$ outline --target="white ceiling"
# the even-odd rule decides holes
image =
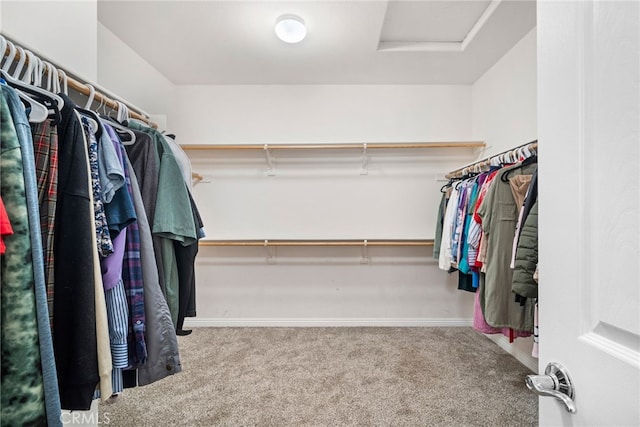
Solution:
[[[536,18],[535,0],[486,0],[397,1],[323,0],[275,1],[262,0],[206,1],[122,1],[100,0],[98,6],[98,20],[175,84],[469,84],[474,82],[517,42],[535,26]],[[297,45],[286,44],[276,38],[273,27],[277,18],[284,14],[297,14],[306,21],[309,36]]]

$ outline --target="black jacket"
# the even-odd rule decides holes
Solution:
[[[94,391],[99,381],[97,358],[94,263],[92,245],[96,245],[93,221],[91,217],[89,177],[87,166],[87,152],[82,125],[74,110],[75,105],[70,98],[62,95],[65,103],[61,121],[58,125],[59,151],[57,203],[55,225],[55,273],[53,327],[54,337],[54,349],[62,408],[72,410],[86,410],[90,408]]]

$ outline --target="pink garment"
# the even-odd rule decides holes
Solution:
[[[497,174],[499,170],[496,170],[487,177],[480,190],[478,195],[476,204],[473,215],[473,220],[478,224],[482,225],[482,220],[478,214],[479,209],[486,195],[488,190]],[[482,272],[486,271],[486,266],[483,264],[486,260],[487,244],[487,240],[485,239],[484,230],[481,231],[477,257],[473,266],[480,269]]]
[[[476,330],[485,334],[498,334],[500,333],[508,337],[527,337],[531,336],[531,332],[514,330],[510,328],[495,328],[486,323],[480,304],[480,289],[478,289],[475,294],[474,303],[474,309],[473,328]]]

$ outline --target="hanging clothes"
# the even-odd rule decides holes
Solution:
[[[178,242],[174,241],[174,248],[178,270],[179,282],[179,309],[176,327],[176,331],[178,335],[186,335],[192,332],[183,330],[185,317],[196,317],[195,296],[195,261],[198,251],[198,246],[197,241],[191,244],[185,245]],[[189,201],[197,234],[198,239],[205,237],[204,226],[197,207],[191,193],[192,189],[192,172],[190,160],[185,152],[175,141],[175,136],[164,135],[165,139],[176,159],[183,176],[184,181],[187,186],[188,190]]]
[[[445,212],[448,200],[451,193],[450,185],[444,192],[444,186],[441,190],[442,194],[440,204],[439,204],[436,222],[435,234],[433,252],[433,258],[437,260],[439,259],[442,240],[443,229]]]
[[[40,223],[45,265],[46,295],[51,327],[53,327],[53,310],[55,271],[55,255],[54,236],[58,186],[58,135],[57,128],[49,119],[41,123],[31,124],[34,148],[36,177],[38,189],[38,198],[40,213]]]
[[[39,206],[37,176],[35,164],[35,158],[31,128],[23,105],[20,101],[18,94],[10,86],[2,85],[2,91],[7,100],[16,129],[21,146],[25,191],[29,221],[29,228],[32,250],[32,257],[34,277],[34,290],[36,301],[36,315],[38,326],[38,335],[41,357],[41,361],[47,418],[49,425],[60,425],[60,403],[53,351],[53,345],[50,326],[50,317],[47,302],[47,289],[45,271],[45,262],[43,252],[43,238],[39,224],[41,216]]]
[[[481,278],[481,290],[480,301],[482,310],[487,323],[493,327],[500,328],[506,327],[522,331],[533,331],[533,302],[529,300],[522,306],[514,301],[511,289],[512,277],[510,262],[513,237],[515,232],[515,224],[518,216],[516,205],[509,182],[502,181],[503,176],[508,173],[512,176],[525,175],[531,175],[535,169],[535,163],[523,166],[517,165],[501,169],[497,174],[484,199],[478,210],[478,214],[482,221],[482,228],[487,241],[486,272]]]
[[[136,139],[134,144],[125,145],[126,150],[134,172],[138,180],[148,224],[153,224],[156,208],[156,202],[159,186],[160,157],[151,136],[146,133],[133,129]],[[165,272],[162,256],[162,238],[157,235],[153,235],[153,245],[158,273],[158,277],[161,289],[166,298],[167,292],[165,283],[164,270]]]
[[[137,369],[137,385],[147,385],[182,371],[178,348],[178,344],[170,312],[165,298],[159,285],[150,227],[143,212],[144,208],[142,197],[134,174],[131,174],[131,184],[135,208],[139,218],[138,222],[140,234],[140,248],[145,296],[146,332],[146,343],[148,351],[146,363]],[[129,375],[134,378],[129,381],[135,382],[135,376]]]
[[[95,135],[98,130],[85,116],[81,115],[81,120],[88,148],[88,153],[90,169],[90,179],[92,194],[92,204],[94,212],[94,223],[96,236],[96,240],[99,256],[104,258],[113,252],[113,246],[109,230],[105,212],[102,187],[99,170],[98,147],[98,142]],[[98,126],[96,122],[95,126]]]
[[[94,283],[95,289],[94,295],[96,323],[96,345],[97,349],[100,396],[105,400],[112,395],[112,363],[109,338],[109,329],[101,270],[99,260],[101,255],[106,255],[113,252],[113,245],[108,231],[102,198],[102,190],[99,179],[98,166],[97,141],[95,134],[98,129],[91,126],[86,117],[76,112],[83,126],[85,148],[88,154],[86,166],[90,178],[88,182],[90,202],[90,216],[93,220],[95,233],[95,243],[92,248]]]
[[[0,255],[1,354],[2,362],[0,413],[2,425],[61,425],[61,409],[88,410],[94,398],[106,400],[129,384],[145,385],[182,371],[175,327],[181,331],[184,318],[195,314],[195,261],[198,238],[204,237],[202,221],[189,191],[191,168],[187,154],[171,139],[150,128],[133,124],[138,142],[130,151],[147,149],[148,153],[136,157],[136,172],[117,133],[92,111],[79,109],[68,96],[39,93],[49,112],[25,108],[16,91],[0,79]],[[41,123],[30,123],[27,114],[36,110]],[[11,80],[10,84],[28,91],[30,84]],[[138,185],[139,171],[143,195]]]
[[[532,171],[537,169],[535,165],[536,157],[527,151],[530,157],[510,166],[497,166],[493,158],[489,170],[470,177],[467,175],[451,186],[451,197],[443,209],[442,201],[438,209],[438,218],[442,217],[442,238],[434,245],[439,247],[439,268],[450,272],[458,270],[458,289],[476,293],[474,300],[474,329],[487,334],[502,334],[511,338],[530,336],[533,331],[533,301],[513,293],[511,287],[513,273],[509,265],[519,230],[515,226],[517,218],[523,218],[528,198],[533,201],[536,196],[530,196],[534,188],[537,197],[536,175],[532,176]]]
[[[538,202],[536,201],[533,205],[531,210],[523,226],[516,252],[515,267],[513,271],[512,286],[512,290],[515,294],[530,298],[538,298],[538,285],[534,277],[538,262]]]
[[[130,322],[129,347],[129,365],[134,368],[144,364],[148,355],[146,347],[145,333],[146,329],[146,319],[144,307],[144,287],[140,251],[140,235],[138,222],[136,221],[127,226],[127,236],[125,244],[123,275],[126,293],[129,303]],[[133,193],[129,168],[125,160],[124,164],[125,186],[126,190],[133,200]],[[121,142],[119,142],[118,147],[123,160],[127,155]]]
[[[189,245],[183,245],[182,243],[174,241],[174,248],[178,270],[179,278],[179,309],[176,327],[176,330],[179,335],[186,335],[191,332],[183,329],[185,317],[196,317],[195,296],[195,260],[199,249],[197,241]],[[195,203],[189,192],[189,199],[193,217],[193,221],[199,231],[203,228],[203,223]],[[199,232],[198,239],[202,236]]]
[[[129,366],[128,340],[130,319],[129,314],[129,305],[122,276],[126,238],[127,225],[137,219],[127,190],[123,187],[125,183],[124,164],[120,151],[116,149],[118,142],[114,131],[101,123],[103,127],[99,145],[100,170],[102,170],[101,179],[105,203],[105,212],[112,236],[113,252],[101,260],[101,268],[109,328],[109,336],[112,361],[112,393],[117,394],[122,392],[124,388],[122,371]],[[112,133],[117,140],[112,140]]]
[[[165,279],[166,297],[171,314],[174,327],[177,327],[179,311],[179,296],[180,280],[173,241],[177,241],[184,246],[189,246],[197,241],[198,235],[194,221],[190,203],[188,190],[182,178],[182,173],[172,152],[164,136],[154,129],[134,121],[129,121],[127,127],[148,134],[153,140],[160,159],[160,164],[158,180],[158,192],[156,196],[156,208],[152,226],[152,232],[160,237],[160,249]]]
[[[192,173],[192,169],[190,159],[186,153],[175,140],[175,135],[168,136],[170,135],[162,134],[175,159],[182,173],[184,181],[190,193],[193,189]]]
[[[452,267],[452,237],[455,224],[455,217],[460,193],[458,187],[460,183],[454,183],[451,194],[445,213],[443,224],[442,239],[440,247],[439,268],[445,271],[450,271]]]
[[[95,388],[99,382],[96,328],[94,260],[92,248],[95,244],[95,231],[91,214],[91,200],[89,190],[88,156],[81,123],[74,110],[75,105],[69,97],[62,94],[64,101],[61,120],[58,125],[59,147],[59,167],[55,230],[55,252],[54,315],[53,330],[55,355],[62,408],[73,410],[86,410],[90,408]]]
[[[479,179],[476,177],[467,182],[466,186],[467,198],[466,206],[464,207],[462,220],[463,222],[463,227],[459,245],[459,261],[458,265],[459,275],[459,280],[458,289],[470,292],[475,292],[477,287],[474,283],[472,271],[472,265],[469,256],[471,252],[469,242],[469,233],[471,229],[474,209],[476,205],[479,188]]]
[[[6,253],[1,257],[0,274],[0,340],[2,375],[0,379],[0,417],[4,425],[42,425],[46,423],[45,395],[40,352],[38,326],[36,315],[35,284],[32,243],[30,229],[21,145],[6,96],[7,91],[2,88],[0,99],[0,192],[14,233],[5,237]]]

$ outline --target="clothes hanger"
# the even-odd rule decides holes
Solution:
[[[86,103],[84,108],[88,110],[89,110],[93,102],[95,95],[96,92],[94,87],[90,84],[86,84],[85,86],[89,88],[90,93],[89,94],[88,99]]]
[[[7,41],[4,37],[0,36],[1,37],[0,41],[3,46],[3,58],[4,62],[2,66],[2,70],[8,71],[15,57],[16,51],[15,45],[11,42]],[[5,59],[4,52],[8,46],[10,50],[9,54]]]
[[[129,110],[127,106],[123,103],[119,101],[116,101],[118,106],[117,114],[117,118],[118,122],[122,123],[129,119],[130,117]]]
[[[462,178],[458,177],[453,177],[455,178],[450,178],[448,182],[441,187],[440,192],[442,193],[446,193],[447,190],[445,189],[450,188],[451,188],[456,181],[461,181]]]
[[[92,85],[88,84],[86,85],[90,88],[90,93],[88,101],[85,105],[85,108],[78,107],[74,108],[79,112],[89,121],[92,132],[98,140],[101,137],[102,133],[101,119],[94,111],[90,110],[93,100],[95,96],[95,89]]]
[[[19,54],[20,54],[20,58],[12,76],[14,79],[19,80],[19,76],[21,73],[23,68],[26,61],[26,55],[24,49],[18,46],[16,48]]]
[[[509,177],[509,173],[516,169],[518,169],[531,164],[536,163],[537,163],[537,157],[538,156],[534,155],[532,156],[527,158],[518,164],[512,167],[504,173],[501,177],[501,181],[505,183],[508,182]]]
[[[9,85],[16,89],[24,92],[45,105],[51,110],[54,109],[58,114],[64,105],[64,100],[59,96],[42,88],[32,85],[26,81],[29,81],[28,74],[25,76],[25,80],[21,80],[19,76],[22,72],[23,65],[26,60],[27,55],[29,55],[30,59],[33,58],[33,62],[37,62],[34,54],[30,52],[26,53],[23,48],[17,48],[21,54],[21,58],[14,74],[12,76],[3,66],[2,75]],[[4,64],[10,69],[10,65]]]
[[[119,123],[119,121],[109,116],[106,116],[107,124],[111,126],[117,133],[121,140],[124,145],[132,145],[135,143],[136,139],[135,133],[130,129],[123,125]],[[126,106],[119,101],[115,101],[118,106],[117,115],[118,119],[128,113],[128,109],[125,111]]]
[[[102,98],[98,106],[95,111],[96,111],[97,114],[100,114],[100,111],[102,108],[104,112],[104,107],[105,103],[104,102],[104,98]]]
[[[105,122],[115,130],[124,145],[132,145],[135,143],[136,139],[135,133],[130,129],[116,122],[111,118],[105,120],[103,118],[103,123]]]
[[[0,69],[1,76],[7,83],[9,85],[15,89],[17,94],[25,106],[28,110],[28,120],[32,123],[40,123],[46,120],[49,115],[49,109],[45,105],[18,89],[11,85],[11,79],[8,73],[3,70],[9,69],[13,60],[15,57],[16,49],[14,43],[8,43],[4,37],[0,37],[0,50],[4,53],[8,44],[10,47],[10,54],[1,71]]]
[[[64,94],[67,95],[68,95],[68,78],[65,71],[64,70],[60,70],[61,77],[63,82],[62,89],[61,89]],[[60,84],[60,82],[57,83]]]
[[[48,115],[54,118],[54,124],[60,120],[60,110],[64,105],[63,99],[57,95],[41,88],[30,83],[34,68],[38,63],[38,59],[35,54],[20,47],[16,47],[13,43],[5,41],[11,50],[9,56],[0,71],[3,79],[12,87],[22,93],[23,99],[31,105],[35,109],[40,111],[40,113],[34,111],[34,120],[42,114],[42,109],[35,104],[38,103],[44,106],[49,111]],[[14,71],[12,76],[9,71],[15,59],[16,53],[20,53],[20,60]],[[19,77],[28,56],[30,60],[30,64],[22,81]]]

